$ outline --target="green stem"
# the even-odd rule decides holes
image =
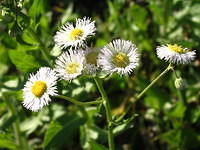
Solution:
[[[109,150],[113,150],[115,149],[114,146],[114,139],[113,135],[112,122],[112,116],[109,102],[108,97],[103,87],[102,82],[99,78],[95,77],[94,79],[98,88],[99,91],[104,101],[103,103],[106,110],[106,113],[108,125],[108,138]]]
[[[145,93],[148,89],[152,87],[161,77],[165,75],[168,71],[173,69],[173,67],[170,63],[169,66],[159,75],[145,88],[136,98],[136,99],[140,99]]]
[[[82,102],[72,98],[66,96],[60,95],[54,97],[58,98],[63,99],[64,99],[78,105],[86,105],[99,104],[103,102],[103,100],[99,100],[88,102]]]
[[[174,74],[176,78],[180,78],[174,69],[173,67],[172,69]]]

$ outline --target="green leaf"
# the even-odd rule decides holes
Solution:
[[[172,146],[178,148],[180,144],[181,140],[180,142],[181,138],[181,130],[179,129],[173,129],[175,130],[171,130],[169,131],[164,133],[160,136],[161,140],[168,143]]]
[[[20,126],[23,132],[24,132],[28,135],[35,131],[39,125],[42,125],[42,122],[39,117],[34,117],[36,116],[29,118],[26,119],[26,120],[20,124]]]
[[[97,143],[94,141],[90,141],[91,150],[109,150],[104,146],[102,145]]]
[[[130,12],[131,10],[131,12],[133,15],[133,20],[134,18],[133,23],[135,23],[141,30],[145,30],[147,29],[147,25],[148,25],[146,21],[147,21],[147,14],[146,10],[142,7],[138,5],[137,6],[136,4],[132,6]]]
[[[14,139],[11,139],[13,138],[9,135],[4,134],[0,134],[0,148],[12,149],[16,149],[17,147],[15,144]]]
[[[21,90],[19,91],[11,90],[13,91],[9,90],[5,92],[3,92],[3,94],[4,96],[10,98],[12,97],[13,98],[17,100],[22,101],[23,99],[23,94]]]
[[[26,51],[34,50],[36,48],[34,47],[29,46],[31,47],[29,47],[21,45],[19,45],[17,49],[18,50],[10,50],[9,52],[9,56],[12,62],[17,68],[18,69],[23,72],[30,72],[37,69],[41,66],[34,56],[32,55],[27,53]]]
[[[151,11],[152,11],[154,19],[155,22],[161,25],[165,24],[164,23],[164,16],[163,18],[164,14],[164,8],[159,6],[159,4],[155,2],[152,1],[149,6]]]
[[[189,110],[191,111],[189,117],[192,123],[195,123],[200,121],[200,106],[196,108]]]
[[[30,23],[30,19],[29,16],[28,16],[22,12],[18,12],[19,18],[18,19],[20,26],[24,29],[28,27]]]
[[[98,126],[93,125],[89,125],[85,124],[87,125],[81,126],[80,131],[80,139],[82,147],[86,149],[88,148],[90,144],[89,142],[92,140],[97,140],[103,143],[105,143],[107,140],[107,131],[98,127]]]
[[[62,147],[64,144],[69,143],[72,138],[73,135],[75,135],[74,133],[79,127],[81,125],[85,122],[85,120],[79,116],[74,114],[75,115],[68,116],[66,121],[63,123],[59,121],[56,121],[52,122],[47,130],[46,135],[45,133],[44,141],[43,145],[44,149],[49,149],[53,147]]]
[[[47,0],[33,0],[33,3],[30,9],[29,8],[29,13],[30,17],[35,18],[35,19],[45,12],[45,7],[47,6],[48,2]]]
[[[164,133],[161,135],[160,136],[161,140],[164,142],[168,143],[170,147],[175,148],[184,149],[182,148],[187,149],[198,148],[200,145],[200,135],[199,135],[191,128],[181,128],[177,129],[174,129]]]
[[[174,118],[178,118],[182,119],[184,117],[186,109],[186,107],[181,100],[179,100],[176,105],[170,113],[169,111],[169,115]]]
[[[1,59],[0,64],[0,69],[1,67],[0,72],[0,76],[1,76],[7,72],[9,67],[8,64],[8,52],[5,48],[5,46],[4,48],[1,44],[0,47],[0,61]]]
[[[146,97],[145,97],[144,101],[145,105],[152,108],[157,109],[159,110],[163,108],[165,100],[166,101],[167,101],[167,97],[168,97],[164,91],[163,93],[160,89],[159,91],[159,88],[153,88],[149,90]]]
[[[16,22],[11,26],[9,34],[12,36],[16,37],[17,36],[22,34],[22,32],[23,32],[21,27],[19,26],[17,22]]]
[[[29,44],[34,45],[38,45],[41,43],[39,43],[37,38],[36,40],[36,36],[35,38],[32,33],[30,32],[32,32],[31,29],[28,29],[24,30],[24,31],[22,35],[22,39]]]
[[[14,115],[10,116],[12,115],[8,113],[4,115],[0,118],[0,130],[6,130],[4,129],[9,128],[16,119],[17,117]]]

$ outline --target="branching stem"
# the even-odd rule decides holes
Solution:
[[[108,97],[103,87],[102,82],[99,78],[95,77],[94,79],[98,88],[99,91],[104,101],[103,103],[106,110],[106,113],[108,125],[108,138],[109,150],[113,150],[115,149],[114,146],[114,140],[113,133],[112,120],[112,116],[110,106]]]
[[[144,89],[136,98],[136,99],[140,99],[145,93],[145,92],[153,86],[161,77],[165,75],[168,71],[173,70],[173,68],[172,64],[168,64],[170,65],[160,74]]]

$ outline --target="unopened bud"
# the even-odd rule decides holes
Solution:
[[[8,8],[3,8],[1,11],[1,15],[4,16],[6,16],[8,13]]]
[[[180,77],[178,79],[177,77],[174,83],[176,88],[178,89],[182,89],[186,87],[186,83],[185,80]]]

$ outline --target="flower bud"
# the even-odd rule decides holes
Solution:
[[[3,17],[7,15],[8,13],[8,8],[4,8],[1,10],[1,14]]]
[[[177,77],[174,83],[176,88],[178,89],[182,89],[186,87],[186,83],[180,76],[178,79]]]

